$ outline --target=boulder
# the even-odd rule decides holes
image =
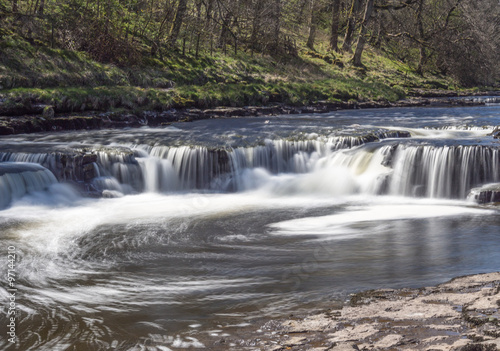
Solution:
[[[493,138],[498,139],[500,139],[500,127],[496,127],[489,135],[493,136]]]
[[[493,203],[500,203],[500,183],[493,183],[495,184],[490,184],[480,187],[471,189],[467,199],[473,200],[480,204]]]
[[[51,106],[47,106],[43,109],[42,116],[47,119],[51,119],[54,118],[55,114],[54,108]]]

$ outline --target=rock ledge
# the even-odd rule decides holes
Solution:
[[[390,289],[367,291],[353,295],[345,306],[301,318],[292,318],[276,321],[269,321],[260,328],[260,334],[251,340],[240,341],[241,350],[248,345],[258,346],[254,349],[274,351],[289,350],[334,351],[349,350],[461,350],[465,351],[482,350],[492,351],[500,349],[500,272],[455,278],[449,282],[433,287],[394,290]]]

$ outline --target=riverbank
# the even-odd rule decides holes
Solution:
[[[436,73],[417,74],[408,63],[388,58],[383,51],[372,48],[366,49],[363,68],[352,66],[350,54],[336,53],[321,54],[301,47],[296,56],[284,58],[242,52],[233,55],[217,53],[194,55],[187,53],[171,52],[168,57],[154,58],[145,55],[140,63],[117,65],[95,61],[85,52],[56,49],[39,42],[30,41],[12,32],[0,36],[0,135],[65,130],[158,126],[174,122],[211,118],[306,113],[321,113],[344,109],[402,106],[453,105],[481,104],[473,100],[456,100],[458,96],[500,95],[499,91],[487,91],[498,88],[464,87],[451,77]]]
[[[337,102],[321,101],[305,106],[293,106],[282,103],[263,106],[223,107],[205,109],[193,108],[173,108],[163,111],[148,110],[132,111],[109,111],[105,112],[93,111],[77,113],[66,113],[56,114],[53,106],[29,100],[20,106],[0,102],[0,135],[4,135],[50,131],[137,127],[148,126],[152,127],[165,126],[175,122],[191,122],[195,120],[219,118],[266,116],[288,114],[323,113],[346,109],[384,108],[395,107],[440,106],[473,106],[484,105],[488,103],[500,103],[500,91],[479,92],[465,95],[449,91],[428,91],[420,96],[411,97],[393,102],[387,101],[359,101]],[[491,96],[491,99],[481,99],[480,96]],[[440,93],[445,96],[434,96]]]
[[[252,328],[242,329],[237,337],[230,337],[216,341],[219,349],[246,349],[271,351],[292,350],[326,351],[377,350],[485,350],[492,351],[500,349],[500,272],[455,278],[446,283],[435,286],[416,289],[384,289],[367,291],[351,295],[345,305],[307,316],[291,316],[285,319],[268,321]]]

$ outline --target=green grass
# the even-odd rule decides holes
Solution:
[[[4,106],[24,106],[35,103],[42,103],[54,106],[56,113],[94,110],[103,111],[110,109],[143,110],[167,110],[171,108],[209,108],[217,106],[240,106],[282,103],[293,105],[306,105],[321,101],[395,101],[404,97],[412,88],[441,89],[457,88],[457,84],[447,78],[436,76],[420,77],[405,64],[393,61],[372,49],[367,49],[364,58],[365,69],[351,67],[349,55],[301,50],[299,56],[284,62],[278,62],[270,57],[241,53],[236,56],[226,56],[219,54],[209,57],[174,54],[162,60],[147,57],[141,66],[122,67],[94,62],[84,53],[53,49],[28,43],[12,33],[0,39],[0,93]]]

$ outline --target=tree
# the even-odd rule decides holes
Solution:
[[[357,19],[356,19],[359,8],[362,0],[352,0],[352,3],[350,9],[348,18],[346,31],[342,48],[342,51],[347,52],[352,52],[352,43],[356,25]]]
[[[40,2],[39,6],[37,10],[37,12],[39,15],[43,15],[44,14],[45,6],[45,0],[40,0]]]
[[[442,27],[448,28],[438,33],[429,44],[427,48],[432,55],[430,59],[435,62],[436,67],[444,74],[457,78],[465,86],[486,85],[493,85],[499,82],[500,74],[500,68],[498,64],[498,58],[500,54],[500,6],[497,0],[469,0],[471,1],[451,2],[448,6],[450,16],[446,15],[448,23],[446,26],[446,18]],[[453,5],[458,6],[453,9]]]
[[[306,45],[309,49],[314,50],[314,45],[316,34],[319,18],[320,1],[318,0],[310,0],[310,16],[309,33]]]
[[[339,51],[339,34],[345,32],[342,49],[345,53],[354,51],[352,63],[362,65],[362,54],[369,43],[394,59],[407,63],[423,76],[430,71],[451,75],[467,86],[479,83],[493,84],[499,80],[500,68],[497,62],[500,50],[500,8],[498,0],[189,0],[0,0],[1,33],[13,33],[37,45],[44,43],[52,47],[86,52],[96,61],[120,64],[138,63],[147,53],[161,59],[182,41],[182,52],[197,56],[219,50],[224,54],[237,53],[241,50],[284,58],[298,55],[296,42],[305,42],[309,49],[319,49],[319,39],[326,38],[325,43],[331,51]]]
[[[250,40],[250,47],[252,54],[259,49],[259,34],[261,30],[263,13],[265,0],[257,0],[253,8],[252,15],[253,16]]]
[[[426,59],[425,42],[426,37],[424,29],[423,18],[423,12],[425,0],[418,0],[418,4],[416,12],[416,18],[418,38],[421,39],[418,41],[419,47],[419,60],[417,70],[417,74],[423,75],[423,67],[425,63]]]
[[[283,0],[274,0],[274,23],[272,43],[271,48],[272,48],[272,52],[276,53],[280,53],[280,45],[281,23],[281,8],[282,6],[281,1]]]
[[[188,0],[179,0],[174,20],[172,24],[168,40],[168,46],[171,47],[175,47],[180,31],[184,18],[187,8],[187,4]]]
[[[332,0],[332,20],[330,32],[330,39],[329,46],[330,50],[337,51],[339,50],[338,45],[338,33],[339,29],[340,13],[340,0]]]
[[[356,66],[362,66],[361,58],[364,48],[366,42],[366,38],[368,27],[368,23],[372,14],[374,5],[374,0],[368,0],[366,5],[365,12],[358,39],[354,56],[353,57],[353,64]]]

